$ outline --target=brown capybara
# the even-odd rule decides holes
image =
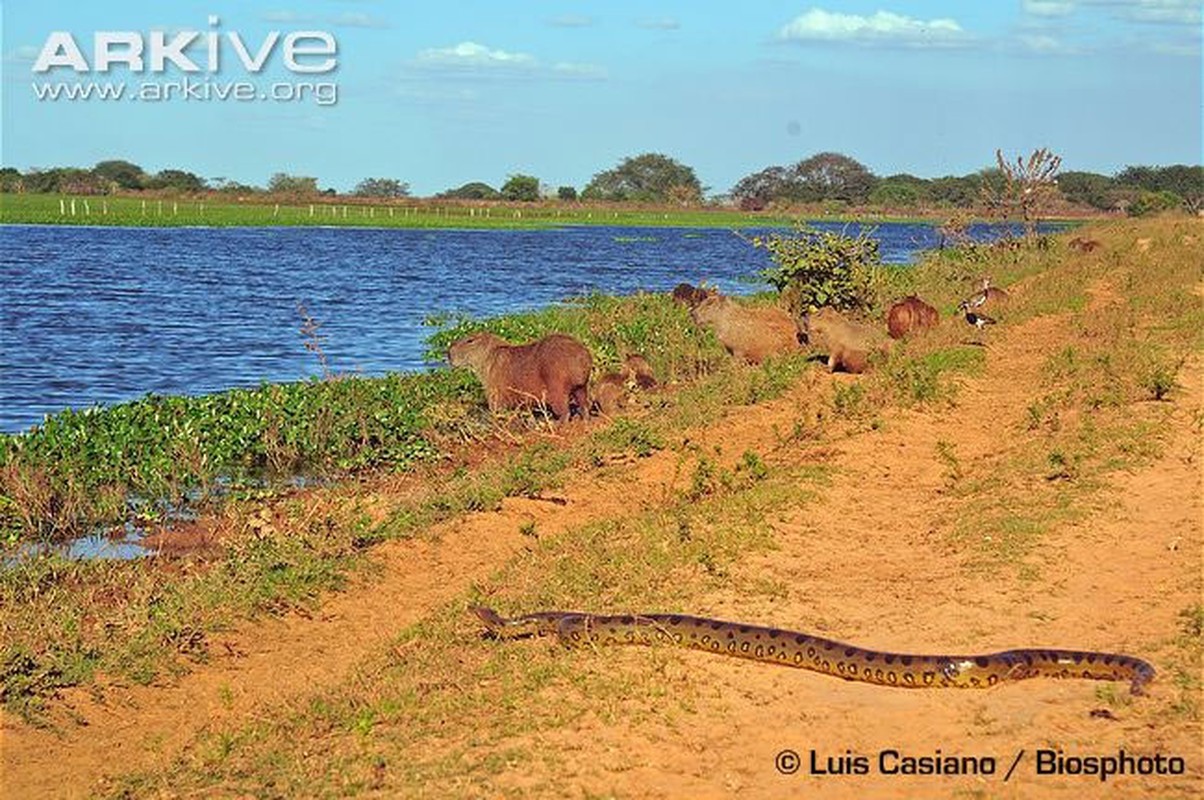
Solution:
[[[649,363],[641,354],[630,354],[625,358],[623,374],[627,382],[642,390],[649,390],[657,388],[658,382]]]
[[[731,355],[757,365],[770,355],[792,351],[799,348],[798,327],[789,314],[780,308],[770,307],[750,308],[727,297],[712,295],[690,311],[695,324],[712,330],[720,342]]]
[[[911,332],[936,327],[939,322],[939,314],[935,308],[914,295],[910,295],[898,301],[891,306],[887,314],[887,326],[890,337],[894,339],[899,339]]]
[[[626,405],[628,390],[627,383],[622,374],[615,372],[611,372],[594,381],[591,393],[594,409],[599,413],[606,416],[613,416]]]
[[[714,290],[709,290],[686,283],[682,283],[677,285],[671,293],[672,299],[676,302],[683,304],[690,308],[695,308],[702,302],[709,297],[715,294]]]
[[[468,367],[474,372],[484,387],[490,410],[525,407],[546,407],[558,420],[567,420],[573,407],[584,417],[589,411],[588,386],[593,360],[588,350],[577,340],[567,335],[553,334],[531,343],[512,346],[494,334],[480,332],[454,342],[449,349],[449,362],[456,367]]]
[[[633,354],[626,357],[621,371],[609,373],[594,381],[591,392],[594,407],[599,413],[610,416],[625,407],[631,392],[635,390],[649,390],[657,388],[658,383],[648,362],[642,355]]]
[[[1090,253],[1102,246],[1098,240],[1076,236],[1067,243],[1069,247],[1083,253]]]
[[[809,343],[828,352],[827,367],[834,372],[838,367],[849,373],[862,373],[868,368],[871,353],[886,351],[886,344],[879,330],[870,326],[846,320],[838,311],[825,307],[803,317],[802,330]]]

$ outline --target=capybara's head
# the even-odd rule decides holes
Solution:
[[[657,382],[650,364],[645,357],[639,354],[628,354],[624,362],[624,372],[628,380],[633,381],[640,389],[647,389],[657,387]]]
[[[800,336],[809,343],[814,336],[824,336],[836,324],[843,322],[840,313],[829,307],[822,307],[803,316],[799,328]]]
[[[709,297],[714,296],[717,292],[700,287],[696,287],[687,283],[681,283],[676,286],[671,294],[674,301],[685,305],[690,308],[694,308]]]
[[[449,363],[454,367],[467,367],[474,368],[479,367],[486,357],[500,344],[504,343],[500,338],[490,333],[481,331],[458,340],[449,347],[448,354]]]
[[[708,294],[704,299],[690,309],[690,314],[695,324],[702,326],[710,326],[729,312],[730,299],[716,294]]]

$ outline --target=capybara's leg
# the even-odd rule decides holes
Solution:
[[[551,392],[547,398],[547,404],[556,420],[565,421],[569,418],[569,398],[568,393],[561,391]]]
[[[829,354],[827,365],[830,372],[835,372],[837,366],[838,360],[836,354],[833,352]]]
[[[588,391],[588,385],[584,384],[573,388],[570,399],[570,414],[571,412],[571,407],[575,406],[579,414],[583,418],[588,417],[590,405]]]

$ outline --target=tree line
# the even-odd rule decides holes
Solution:
[[[435,195],[442,199],[526,201],[606,201],[696,205],[705,201],[734,204],[745,210],[783,209],[808,204],[917,210],[932,208],[976,208],[990,205],[990,197],[998,196],[1007,179],[1005,170],[994,166],[967,175],[924,178],[906,173],[878,176],[855,159],[840,153],[822,152],[788,165],[773,165],[741,178],[726,195],[709,196],[692,168],[664,154],[646,153],[622,159],[615,167],[597,173],[580,192],[573,186],[548,187],[532,174],[511,174],[497,188],[477,180]],[[221,178],[204,179],[191,172],[171,168],[150,174],[127,160],[105,160],[88,169],[69,167],[20,171],[10,167],[0,169],[0,192],[99,194],[161,190],[182,193],[217,192],[248,195],[264,192],[301,197],[339,194],[333,189],[321,189],[316,177],[275,173],[263,188]],[[1180,207],[1194,214],[1204,208],[1204,166],[1129,166],[1111,176],[1083,171],[1058,172],[1050,182],[1056,198],[1086,208],[1140,214]],[[353,187],[352,197],[402,198],[411,196],[408,183],[392,178],[366,178]]]

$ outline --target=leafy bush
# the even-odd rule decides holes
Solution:
[[[800,224],[791,235],[772,234],[750,238],[753,245],[768,251],[775,265],[760,272],[759,276],[779,290],[792,312],[803,313],[826,306],[842,310],[868,310],[874,306],[881,261],[878,242],[864,229],[854,237],[841,233],[819,230]]]
[[[1128,208],[1129,216],[1144,216],[1180,208],[1183,204],[1183,198],[1172,192],[1166,190],[1155,192],[1143,192]]]

